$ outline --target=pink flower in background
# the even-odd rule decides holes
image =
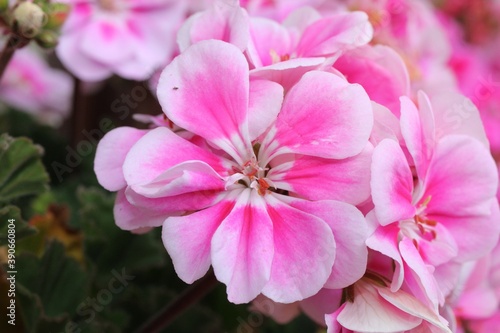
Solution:
[[[272,20],[261,18],[252,18],[250,29],[252,38],[249,53],[250,61],[254,67],[258,68],[295,59],[306,58],[329,57],[338,56],[341,52],[367,44],[373,36],[373,30],[366,14],[362,12],[341,12],[322,17],[324,16],[308,7],[292,12],[282,25]]]
[[[347,300],[336,312],[325,316],[328,328],[328,333],[353,332],[363,333],[376,332],[385,332],[389,333],[398,332],[452,332],[447,326],[447,322],[437,313],[429,308],[413,295],[402,290],[392,291],[387,287],[382,279],[374,280],[364,277],[350,287],[350,295],[346,296]]]
[[[170,41],[174,38],[176,30],[184,18],[183,6],[181,1],[167,0],[99,0],[95,1],[81,0],[66,0],[73,6],[70,15],[64,25],[59,44],[56,49],[57,54],[68,70],[81,79],[87,81],[95,81],[104,79],[114,74],[133,80],[143,80],[149,78],[155,70],[163,65],[173,53],[175,44]]]
[[[272,80],[281,84],[287,89],[292,85],[305,73],[311,70],[329,67],[343,52],[369,43],[373,35],[373,29],[366,14],[362,12],[338,12],[324,16],[311,8],[307,7],[292,12],[282,24],[265,18],[250,18],[250,33],[251,37],[247,52],[250,65],[253,69],[251,73],[252,77]]]
[[[463,327],[459,327],[457,331],[459,333],[465,333],[469,332],[480,333],[485,333],[496,332],[500,326],[500,310],[498,310],[494,315],[487,318],[473,321],[467,323],[467,332]]]
[[[171,211],[155,220],[157,226],[163,224],[163,239],[178,274],[183,280],[190,283],[203,276],[212,264],[217,278],[228,286],[228,299],[234,303],[248,302],[261,293],[276,301],[293,302],[313,295],[326,284],[338,288],[347,286],[363,275],[366,262],[365,236],[367,231],[363,216],[355,207],[337,200],[355,204],[363,202],[369,195],[368,172],[371,150],[368,140],[372,125],[371,103],[361,87],[349,84],[336,75],[324,72],[309,72],[287,94],[281,108],[283,89],[271,81],[249,80],[248,64],[238,47],[214,40],[199,42],[188,49],[171,63],[162,74],[158,89],[159,99],[169,119],[179,126],[205,139],[208,145],[201,147],[183,139],[163,126],[150,131],[135,143],[125,157],[122,176],[109,189],[118,189],[126,182],[125,196],[117,201],[128,201],[130,206],[170,207]],[[99,179],[106,179],[108,174],[116,169],[96,169]],[[150,221],[139,221],[132,229],[154,225]],[[104,165],[98,160],[106,153],[98,151],[96,165]],[[194,212],[185,216],[171,217],[185,212]],[[101,145],[109,146],[105,136]]]
[[[232,2],[218,1],[212,7],[189,18],[178,32],[178,39],[180,50],[184,50],[191,45],[202,40],[213,39],[222,40],[235,45],[247,55],[252,77],[274,81],[283,85],[287,91],[306,72],[323,67],[327,67],[343,52],[367,44],[372,38],[373,30],[365,13],[361,12],[338,12],[323,17],[319,12],[309,7],[299,9],[291,13],[282,24],[271,19],[260,17],[248,17],[247,11]]]
[[[366,45],[354,49],[344,53],[339,59],[335,61],[333,67],[341,72],[349,82],[361,84],[372,100],[388,108],[391,112],[399,117],[399,111],[400,105],[399,98],[402,96],[410,96],[410,80],[407,68],[404,61],[398,53],[388,46],[382,45]],[[384,85],[379,83],[384,81]]]
[[[492,327],[491,324],[498,321],[498,314],[500,302],[500,257],[498,256],[500,252],[500,247],[498,244],[493,251],[475,262],[468,262],[461,266],[458,276],[458,282],[447,298],[444,310],[449,313],[457,332],[463,333],[466,327],[473,332],[478,333],[487,332],[485,327]]]
[[[63,120],[69,114],[73,91],[73,79],[63,71],[52,68],[47,64],[42,55],[28,48],[17,51],[8,66],[0,83],[0,100],[12,107],[29,113],[41,121],[55,126],[60,125]]]
[[[395,269],[391,290],[396,291],[406,279],[410,279],[406,272],[411,271],[424,287],[432,303],[443,303],[443,295],[455,279],[447,264],[460,263],[476,259],[488,253],[497,243],[500,231],[498,222],[499,210],[496,195],[498,184],[498,176],[495,164],[485,145],[471,136],[450,134],[437,139],[433,127],[432,110],[421,101],[419,111],[408,98],[402,98],[401,119],[401,128],[405,146],[411,158],[409,163],[403,150],[395,140],[385,139],[375,148],[372,166],[372,197],[375,207],[372,215],[380,225],[367,242],[368,246],[394,259]],[[440,278],[433,282],[436,277],[430,277],[426,265],[438,269],[434,274]],[[438,282],[439,291],[432,285]]]
[[[250,309],[253,311],[257,311],[270,317],[278,323],[283,324],[289,323],[303,312],[305,314],[319,325],[326,327],[325,318],[325,314],[333,313],[337,310],[341,302],[343,290],[341,289],[327,289],[323,288],[316,295],[297,302],[287,304],[277,303],[264,296],[260,295],[253,301]]]

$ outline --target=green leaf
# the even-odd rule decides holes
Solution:
[[[22,285],[18,284],[17,289],[16,300],[18,300],[18,307],[22,324],[26,325],[25,333],[54,332],[63,332],[67,321],[69,320],[69,315],[67,314],[52,318],[48,317],[44,314],[44,307],[40,298],[37,294],[34,294]]]
[[[78,194],[81,206],[80,213],[81,211],[80,227],[83,231],[85,236],[84,244],[87,257],[95,264],[99,272],[107,272],[111,268],[117,268],[125,267],[129,270],[146,269],[165,265],[167,254],[162,244],[160,235],[155,232],[150,232],[142,235],[138,235],[119,229],[114,222],[113,214],[114,196],[99,189],[95,188],[85,189],[80,187]]]
[[[16,281],[32,293],[38,296],[43,306],[43,314],[49,318],[54,318],[74,313],[81,302],[85,300],[87,288],[87,277],[80,265],[73,259],[65,256],[64,246],[60,242],[52,241],[48,246],[42,258],[39,258],[34,255],[26,253],[18,258],[16,266],[18,273]]]
[[[40,298],[35,294],[31,292],[22,285],[18,283],[16,287],[16,301],[18,302],[17,307],[20,311],[20,316],[22,319],[23,323],[26,327],[26,331],[30,333],[32,332],[36,332],[36,328],[43,311],[43,307]]]
[[[32,227],[22,219],[20,209],[17,207],[10,205],[0,209],[0,246],[7,244],[8,238],[9,220],[14,220],[15,238],[16,242],[28,236],[32,235],[36,233],[36,229]]]
[[[24,196],[38,194],[48,189],[49,177],[41,161],[41,157],[43,154],[43,147],[33,144],[33,142],[27,138],[13,138],[6,134],[0,135],[0,164],[2,167],[0,170],[0,202],[8,202]]]

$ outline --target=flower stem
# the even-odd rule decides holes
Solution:
[[[206,276],[189,287],[185,290],[174,300],[154,315],[143,325],[135,333],[155,333],[159,332],[170,324],[187,310],[201,299],[208,293],[213,290],[218,283],[213,273],[214,272],[209,272]]]
[[[30,41],[25,38],[14,34],[11,34],[0,55],[0,80],[1,80],[6,69],[14,53],[17,49],[23,47]]]

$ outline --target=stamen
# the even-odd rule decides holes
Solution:
[[[290,60],[291,59],[291,55],[289,54],[280,55],[273,49],[271,49],[270,52],[270,56],[273,64],[278,63],[284,61]]]
[[[259,188],[258,186],[258,191],[259,195],[264,196],[269,188],[270,187],[266,180],[262,178],[259,178],[258,180]]]
[[[427,207],[427,206],[430,202],[432,198],[432,197],[433,196],[429,195],[420,206],[421,207]]]

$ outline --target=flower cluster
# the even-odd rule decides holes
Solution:
[[[437,10],[430,2],[418,0],[202,1],[98,1],[94,4],[76,0],[57,51],[64,64],[82,79],[97,80],[115,73],[135,80],[150,77],[164,62],[155,92],[165,114],[157,117],[142,117],[149,125],[148,129],[122,127],[112,130],[99,142],[94,168],[101,186],[117,193],[114,214],[118,227],[139,233],[161,226],[163,241],[179,277],[188,284],[200,279],[212,268],[217,279],[226,285],[229,302],[246,303],[263,299],[274,304],[271,312],[255,303],[253,307],[280,322],[288,322],[302,310],[330,332],[489,332],[500,323],[500,284],[496,254],[499,250],[500,216],[498,197],[498,168],[492,154],[499,155],[500,88],[495,80],[500,70],[497,57],[479,52],[487,49],[462,40],[455,10]],[[177,46],[168,42],[177,30]],[[495,44],[492,36],[485,43]]]

